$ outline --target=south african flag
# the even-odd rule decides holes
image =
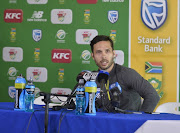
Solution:
[[[160,62],[145,62],[145,72],[148,73],[162,73],[162,63]]]

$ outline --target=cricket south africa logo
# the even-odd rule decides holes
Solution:
[[[142,0],[141,5],[141,18],[144,24],[149,28],[153,30],[155,30],[159,28],[163,25],[166,20],[168,12],[167,5],[167,0]]]

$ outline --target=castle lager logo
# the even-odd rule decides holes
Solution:
[[[76,43],[79,44],[88,44],[89,45],[91,40],[96,36],[98,35],[98,31],[95,29],[78,29],[76,32]]]
[[[35,82],[46,82],[47,81],[47,77],[48,73],[47,75],[47,69],[43,67],[28,67],[26,71],[26,79],[29,79],[30,77],[34,79],[32,80]]]
[[[142,0],[141,5],[141,18],[144,24],[149,28],[153,30],[155,30],[159,28],[163,25],[166,20],[167,16],[167,10],[168,12],[167,5],[167,0]]]
[[[23,11],[20,9],[8,9],[4,10],[4,21],[7,23],[21,23],[23,20]]]
[[[51,55],[52,62],[57,63],[70,63],[72,60],[72,53],[70,49],[53,49],[52,51],[52,55],[51,53],[52,57]]]
[[[71,24],[72,22],[72,10],[70,9],[55,9],[51,10],[51,22],[54,24]]]
[[[23,59],[23,49],[19,47],[4,47],[3,50],[3,60],[7,62],[21,62]]]

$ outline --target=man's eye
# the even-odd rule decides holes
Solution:
[[[109,53],[110,52],[109,48],[107,51],[106,49],[106,53]]]
[[[96,51],[97,54],[98,52],[98,54],[102,52],[100,51]]]

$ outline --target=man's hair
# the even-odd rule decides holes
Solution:
[[[94,37],[90,44],[92,53],[94,49],[93,45],[94,47],[94,43],[95,44],[101,41],[109,41],[111,44],[112,49],[114,50],[114,46],[113,42],[109,36],[101,35],[96,35],[98,36]]]

